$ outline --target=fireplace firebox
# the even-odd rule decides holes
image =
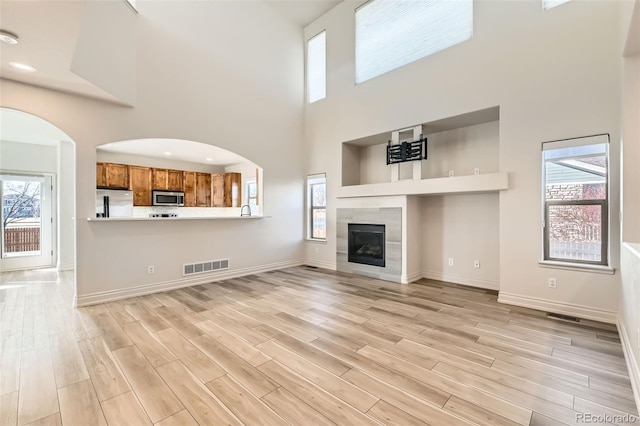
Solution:
[[[348,262],[385,267],[385,225],[365,224],[356,224],[350,223],[348,226]]]

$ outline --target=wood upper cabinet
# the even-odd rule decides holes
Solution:
[[[179,170],[164,169],[160,169],[154,168],[152,170],[153,184],[152,186],[154,190],[184,191],[184,183],[183,172]]]
[[[224,207],[241,207],[242,193],[241,195],[242,185],[242,178],[241,173],[234,172],[224,173]]]
[[[124,164],[108,163],[96,163],[96,187],[102,189],[129,189],[129,166]]]
[[[196,178],[196,205],[199,207],[211,207],[212,178],[211,174],[207,173],[197,173]]]
[[[133,202],[134,206],[152,206],[152,169],[148,167],[130,166],[130,187],[133,192]]]
[[[212,186],[212,207],[224,207],[224,176],[221,174],[211,174]]]
[[[196,207],[196,172],[191,172],[185,171],[183,174],[183,185],[185,197],[184,198],[184,207]]]

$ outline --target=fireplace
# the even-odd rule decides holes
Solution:
[[[385,267],[385,225],[365,224],[360,224],[348,223],[348,262]]]

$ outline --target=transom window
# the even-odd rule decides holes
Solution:
[[[310,104],[326,97],[326,31],[322,32],[310,39],[307,44],[307,97]]]
[[[372,0],[356,10],[355,17],[356,45],[356,83],[360,83],[442,50],[470,39],[473,32],[473,0]]]
[[[608,149],[609,139],[608,134],[588,137],[544,143],[543,148],[544,201],[544,260],[603,265],[608,265]]]

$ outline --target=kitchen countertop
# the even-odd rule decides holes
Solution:
[[[221,216],[217,217],[157,217],[153,218],[145,217],[125,217],[103,218],[86,217],[88,222],[110,222],[133,221],[173,221],[196,220],[252,220],[270,218],[272,216]]]

